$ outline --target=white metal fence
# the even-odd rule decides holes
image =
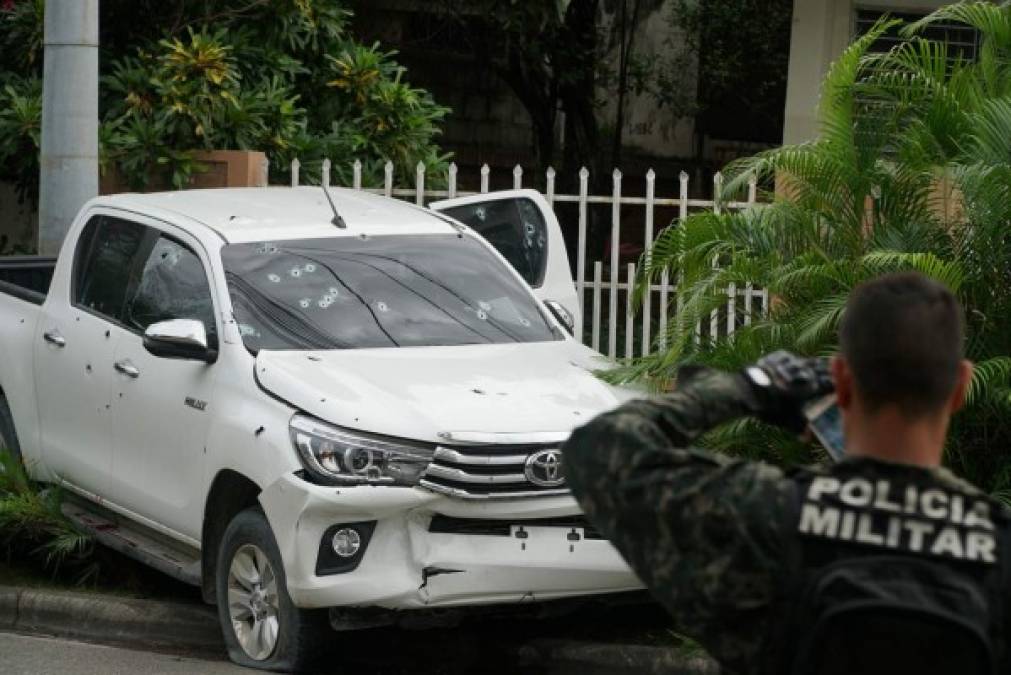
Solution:
[[[546,170],[543,183],[524,185],[524,170],[518,164],[512,171],[511,189],[529,187],[540,190],[554,210],[566,234],[576,231],[575,254],[575,283],[584,325],[576,327],[576,337],[613,359],[628,359],[665,347],[664,330],[670,315],[674,286],[666,274],[645,295],[637,318],[632,302],[637,262],[621,263],[623,238],[641,228],[643,249],[648,249],[662,230],[683,220],[693,211],[747,208],[756,204],[757,187],[754,178],[749,182],[746,200],[725,202],[689,198],[689,175],[682,170],[677,177],[678,197],[656,196],[657,174],[651,169],[645,174],[643,197],[623,193],[624,176],[618,168],[611,175],[612,190],[610,195],[589,195],[590,175],[585,167],[578,174],[578,194],[556,193],[556,172],[552,167]],[[362,187],[362,163],[356,159],[353,166],[351,188],[411,200],[423,207],[428,201],[490,192],[491,171],[487,164],[481,167],[477,190],[460,190],[456,163],[449,164],[445,189],[426,189],[426,166],[417,164],[414,187],[395,187],[393,162],[385,163],[383,187]],[[732,285],[727,289],[728,299],[724,309],[712,311],[708,326],[696,325],[696,341],[721,334],[733,333],[737,325],[750,323],[755,313],[768,311],[768,293],[749,284],[742,289]],[[607,250],[588,251],[588,230],[595,209],[609,209],[609,214],[596,214],[600,220],[609,218],[610,233]],[[291,186],[299,186],[301,164],[297,159],[291,162]],[[331,161],[322,160],[321,179],[324,185],[331,185]],[[720,194],[722,174],[715,173],[713,195]],[[657,214],[663,211],[669,211],[669,220],[657,226]],[[566,205],[575,208],[575,214],[562,212]],[[623,209],[641,209],[642,213],[636,216]]]

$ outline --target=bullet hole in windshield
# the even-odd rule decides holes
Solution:
[[[490,312],[491,310],[491,304],[486,301],[480,301],[478,304],[480,309],[486,312]]]
[[[531,322],[527,319],[524,317],[520,317],[519,322],[525,327],[529,327],[531,326]]]
[[[294,278],[297,278],[301,276],[302,272],[301,268],[295,267],[290,270],[290,276]]]
[[[315,264],[310,263],[305,265],[303,269],[307,273],[311,273],[315,272],[316,268]]]
[[[299,301],[300,308],[306,309],[309,308],[311,304],[311,300],[307,298],[304,298]]]
[[[249,336],[256,337],[260,337],[259,331],[254,327],[250,325],[246,324],[239,324],[239,329],[240,335],[244,337]]]
[[[487,216],[487,210],[483,207],[478,207],[475,211],[475,216],[481,221],[485,221]]]
[[[376,304],[377,309],[381,312],[387,312],[389,309],[388,305],[384,302],[381,301]]]
[[[273,283],[279,283],[281,280],[280,276],[276,274],[272,273],[268,275],[268,280]]]
[[[477,317],[481,320],[487,320],[488,316],[487,312],[483,310],[478,310],[477,313]]]

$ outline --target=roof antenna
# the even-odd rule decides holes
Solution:
[[[326,185],[320,185],[325,195],[334,214],[334,218],[330,221],[333,225],[341,229],[347,229],[347,225],[346,223],[339,213]]]

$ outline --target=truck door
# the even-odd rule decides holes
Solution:
[[[34,354],[43,459],[49,469],[72,485],[95,494],[104,494],[111,478],[112,428],[110,408],[113,377],[112,359],[118,337],[116,328],[119,323],[131,266],[143,235],[143,227],[108,215],[95,215],[86,223],[79,236],[71,273],[57,275],[42,311]]]
[[[521,189],[496,192],[438,201],[429,205],[431,209],[445,214],[467,225],[480,234],[510,262],[533,289],[537,297],[544,303],[558,303],[571,316],[575,326],[581,326],[582,319],[564,240],[559,223],[549,204],[536,190]]]
[[[196,319],[204,322],[210,345],[214,345],[219,335],[206,257],[201,246],[186,233],[151,220],[136,272],[123,306],[123,321],[113,357],[113,466],[116,483],[114,491],[123,506],[193,539],[199,539],[204,498],[198,488],[203,478],[205,442],[214,408],[212,397],[216,368],[207,362],[154,356],[143,347],[143,331],[153,323],[174,319]]]

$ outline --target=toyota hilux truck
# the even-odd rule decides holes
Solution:
[[[328,638],[325,632],[500,606],[632,591],[642,587],[615,549],[586,523],[566,486],[560,444],[574,427],[629,396],[593,375],[604,363],[569,333],[579,314],[560,228],[546,201],[533,191],[514,191],[439,202],[429,209],[358,191],[304,187],[205,190],[98,197],[85,205],[73,223],[57,259],[7,259],[0,267],[0,443],[21,457],[34,479],[63,487],[68,515],[104,543],[200,588],[206,601],[216,603],[229,655],[238,664],[272,670],[301,669]]]

